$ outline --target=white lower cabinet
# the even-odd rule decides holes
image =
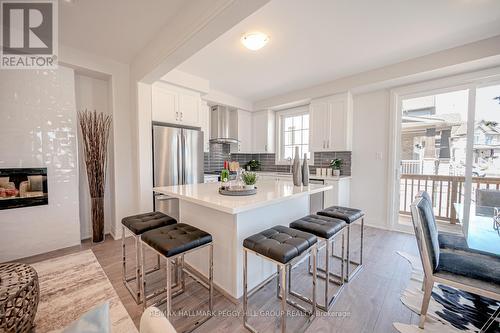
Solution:
[[[349,207],[350,203],[350,178],[341,178],[337,180],[326,180],[324,185],[329,185],[333,186],[333,189],[324,192],[324,208],[336,205],[337,206],[342,206]]]
[[[209,174],[205,174],[204,177],[204,183],[217,183],[218,181],[218,175]]]

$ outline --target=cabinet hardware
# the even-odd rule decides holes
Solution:
[[[179,113],[177,110],[176,115],[176,120],[179,120]]]

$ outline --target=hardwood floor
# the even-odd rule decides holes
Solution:
[[[400,302],[400,295],[410,278],[410,268],[407,262],[396,254],[396,250],[418,255],[417,247],[414,236],[367,227],[365,231],[364,268],[355,279],[348,283],[330,311],[330,316],[319,315],[308,328],[306,332],[398,332],[392,327],[392,322],[417,323],[417,317]],[[108,238],[104,243],[92,247],[86,242],[81,246],[29,258],[22,261],[29,263],[63,255],[89,248],[93,251],[134,322],[138,327],[143,307],[136,304],[121,281],[121,241]],[[221,311],[218,316],[211,319],[195,331],[198,332],[247,332],[242,326],[242,317],[234,317],[241,314],[242,305],[236,305],[219,293],[215,292],[215,311]],[[188,278],[185,293],[173,300],[173,311],[206,310],[207,291],[196,283]],[[279,302],[276,298],[276,282],[272,281],[250,299],[250,309],[257,311],[279,311]],[[292,287],[307,294],[310,287],[310,277],[305,270],[305,265],[294,269]],[[269,317],[258,319],[254,317],[250,319],[252,325],[265,332],[278,332],[279,320]],[[292,332],[305,321],[304,317],[290,319],[287,328]],[[183,325],[194,318],[176,318],[172,322],[180,331]],[[132,238],[127,238],[127,244],[132,261],[133,259]],[[323,294],[324,283],[318,279],[318,297]],[[358,242],[353,242],[354,254],[353,258],[357,258]],[[353,233],[353,240],[359,239],[357,227]],[[324,257],[320,256],[318,264],[323,265]],[[338,266],[338,262],[332,260],[331,265]],[[155,259],[150,257],[151,263]]]

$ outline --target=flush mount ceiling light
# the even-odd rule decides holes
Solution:
[[[245,34],[241,39],[242,44],[247,48],[253,51],[259,50],[260,49],[266,45],[269,40],[269,38],[266,34],[258,32],[253,32],[251,33]]]

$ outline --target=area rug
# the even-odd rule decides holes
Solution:
[[[417,325],[413,325],[398,323],[394,323],[394,327],[401,333],[427,332],[431,333],[438,332],[448,333],[459,332],[479,332],[482,326],[500,305],[500,303],[490,299],[459,290],[442,284],[435,284],[429,306],[424,330],[419,329]],[[419,258],[400,251],[396,252],[410,263],[412,270],[410,281],[404,292],[402,293],[401,302],[418,315],[420,312],[423,295],[421,288],[424,274],[422,268],[420,258]],[[497,322],[492,324],[486,332],[491,333],[500,333],[500,324]]]
[[[113,332],[125,332],[136,333],[137,329],[120,300],[91,249],[81,252],[52,259],[33,264],[39,276],[40,292],[40,300],[35,321],[36,333],[53,332],[59,332],[64,328],[98,305],[104,303],[109,302],[110,319]]]

